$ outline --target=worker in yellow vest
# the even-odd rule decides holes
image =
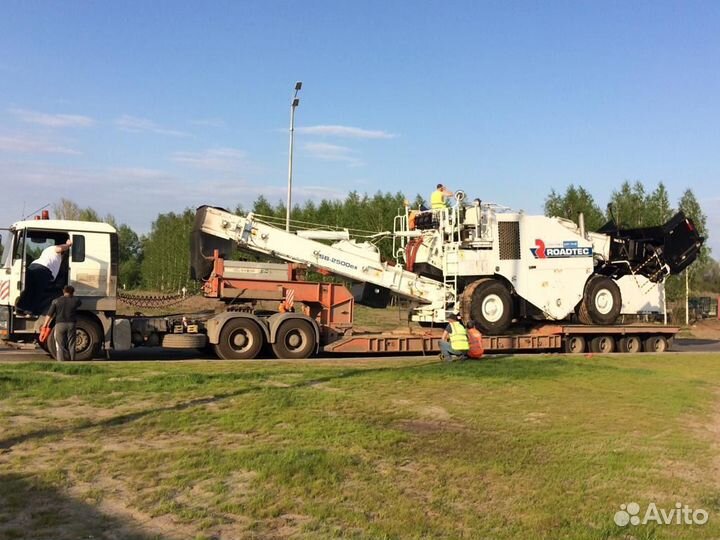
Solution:
[[[443,333],[439,346],[441,351],[440,356],[443,361],[451,362],[455,358],[462,360],[467,359],[467,354],[470,348],[467,331],[463,325],[459,321],[456,315],[451,313],[447,317],[448,325]]]
[[[439,183],[436,190],[431,194],[430,203],[431,201],[431,209],[433,210],[446,208],[447,204],[446,199],[449,197],[453,197],[454,193],[446,189],[443,184]]]

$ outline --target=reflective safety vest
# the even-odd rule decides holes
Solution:
[[[444,193],[440,190],[435,190],[431,195],[431,209],[439,209],[446,208]]]
[[[449,336],[451,348],[456,351],[468,351],[470,347],[468,339],[467,331],[461,323],[457,322],[450,323],[452,332]]]
[[[469,347],[468,356],[472,358],[482,358],[484,351],[482,337],[482,335],[480,331],[474,328],[470,328],[468,332]]]

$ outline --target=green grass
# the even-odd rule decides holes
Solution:
[[[69,538],[100,536],[107,530],[120,537],[265,538],[707,538],[720,536],[720,475],[716,459],[720,445],[720,363],[714,354],[604,357],[506,356],[479,362],[445,365],[429,360],[266,362],[103,363],[83,364],[28,363],[0,364],[0,537]],[[620,504],[633,501],[670,509],[678,502],[709,511],[710,521],[702,527],[684,525],[617,527],[612,519]]]

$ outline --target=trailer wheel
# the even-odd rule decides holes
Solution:
[[[207,336],[203,334],[164,334],[162,341],[162,348],[183,349],[201,349],[205,347],[207,340]]]
[[[272,345],[273,351],[278,359],[302,359],[307,358],[312,355],[316,347],[316,339],[315,332],[310,323],[300,319],[289,319],[281,324],[276,335],[275,341]]]
[[[590,351],[594,353],[612,353],[615,349],[615,344],[614,340],[612,336],[596,336],[590,340]]]
[[[473,290],[470,314],[472,318],[480,327],[484,334],[495,335],[504,332],[509,326],[512,320],[512,298],[508,289],[500,282],[494,279],[486,279]],[[467,324],[470,321],[463,321]]]
[[[251,359],[256,357],[260,351],[263,345],[263,333],[256,323],[251,320],[244,318],[232,318],[227,321],[222,328],[219,337],[219,341],[214,347],[215,352],[220,358],[228,360],[241,359]]]
[[[586,351],[586,342],[584,336],[569,336],[565,339],[564,348],[566,353],[580,354]]]
[[[100,349],[102,332],[98,324],[87,317],[82,316],[78,316],[76,327],[76,342],[75,347],[76,361],[83,361],[90,360],[98,354]],[[55,327],[54,327],[47,341],[47,350],[53,358],[57,359],[57,350],[55,338]]]
[[[619,340],[618,344],[618,348],[619,352],[626,353],[637,353],[641,351],[642,347],[642,343],[640,337],[636,336],[624,336]]]
[[[643,349],[645,352],[660,353],[664,352],[668,349],[668,344],[666,338],[661,335],[649,336],[651,337],[646,338],[643,344]]]
[[[603,276],[594,276],[589,279],[586,285],[583,297],[578,312],[578,317],[581,323],[586,324],[613,324],[620,313],[621,309],[621,294],[618,285],[611,278]]]

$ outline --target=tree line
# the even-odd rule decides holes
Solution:
[[[577,222],[581,212],[588,230],[595,231],[611,220],[620,228],[633,228],[659,226],[665,223],[678,211],[683,211],[685,215],[692,219],[700,235],[706,239],[698,258],[687,270],[690,290],[698,294],[720,292],[720,265],[711,258],[707,241],[708,237],[707,219],[698,200],[691,189],[686,189],[677,202],[677,206],[672,206],[665,186],[661,181],[653,190],[648,190],[642,182],[638,181],[631,183],[627,181],[611,193],[610,201],[605,209],[601,209],[587,190],[580,186],[570,185],[563,194],[552,190],[545,200],[545,215],[564,217]],[[685,276],[670,276],[666,282],[666,296],[669,301],[674,301],[683,297],[685,292]]]
[[[175,293],[184,287],[193,290],[199,286],[190,279],[189,264],[190,237],[195,213],[191,208],[179,213],[173,212],[158,214],[147,234],[139,235],[126,224],[120,223],[111,215],[101,216],[92,208],[83,208],[72,201],[62,198],[54,207],[54,218],[106,222],[118,229],[120,254],[119,286],[126,289],[142,289]],[[679,209],[693,219],[701,234],[707,238],[707,220],[699,202],[690,188],[684,192],[674,208],[670,202],[666,187],[661,183],[651,190],[639,181],[633,183],[625,182],[611,194],[610,201],[606,208],[601,208],[587,189],[571,184],[562,194],[552,189],[545,200],[545,215],[577,220],[582,212],[587,230],[596,230],[612,219],[622,228],[655,226],[663,224]],[[407,200],[404,194],[379,192],[371,196],[352,191],[343,199],[324,199],[319,202],[308,201],[302,205],[295,205],[291,213],[293,227],[311,229],[313,225],[351,230],[351,237],[359,236],[376,243],[385,261],[393,258],[392,243],[389,239],[379,240],[372,235],[385,231],[392,231],[394,218]],[[699,261],[690,266],[690,285],[694,292],[720,292],[720,267],[710,256],[710,250],[704,246]],[[287,207],[281,202],[274,204],[260,195],[248,210],[239,205],[233,211],[241,214],[251,211],[268,221],[284,228]],[[684,290],[684,281],[675,276],[667,282],[668,299],[680,298]],[[424,198],[418,194],[413,200],[413,206],[425,204]]]

